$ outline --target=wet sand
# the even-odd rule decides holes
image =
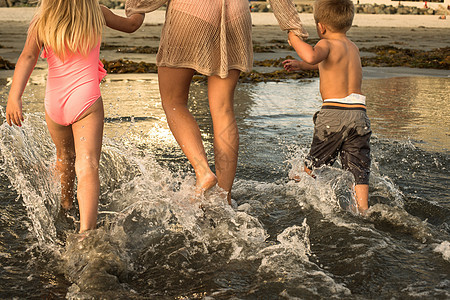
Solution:
[[[390,45],[395,47],[430,51],[429,50],[446,47],[450,44],[450,20],[439,20],[437,16],[387,15],[356,15],[354,25],[347,35],[361,48]],[[121,33],[107,28],[104,33],[103,43],[113,47],[101,50],[101,58],[108,61],[122,59],[140,62],[155,63],[156,54],[126,53],[118,51],[117,47],[158,47],[160,34],[164,17],[165,10],[158,10],[146,15],[145,24],[136,32],[132,34]],[[33,14],[35,8],[0,8],[0,56],[14,64],[17,60],[26,38],[27,25]],[[253,39],[254,45],[269,46],[286,44],[287,34],[281,31],[277,25],[273,13],[252,13],[253,27]],[[404,75],[421,75],[422,71],[424,76],[449,76],[450,72],[445,70],[398,68],[384,68],[380,71],[370,66],[368,74],[375,77],[383,77],[391,73],[397,76],[399,72]],[[281,48],[271,52],[255,53],[253,57],[255,61],[285,57],[289,55],[296,57],[294,50]],[[315,28],[312,14],[300,14],[312,41],[318,38]],[[47,68],[45,61],[40,59],[37,65],[36,71]],[[0,77],[8,77],[12,75],[12,70],[0,70]],[[116,13],[123,15],[124,10],[115,10]],[[371,54],[362,52],[362,56]]]

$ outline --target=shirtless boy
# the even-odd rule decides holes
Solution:
[[[285,70],[290,71],[318,69],[320,76],[320,91],[323,101],[322,109],[314,115],[315,128],[310,152],[306,158],[304,170],[311,175],[313,170],[324,165],[332,165],[339,154],[343,168],[351,172],[354,176],[356,185],[354,189],[359,213],[364,214],[368,208],[368,201],[370,165],[370,138],[371,134],[370,123],[366,113],[365,96],[361,94],[362,72],[359,51],[356,45],[347,38],[346,33],[351,27],[354,15],[354,6],[351,0],[316,0],[314,4],[314,16],[320,41],[313,47],[304,42],[293,34],[289,32],[289,42],[303,61],[287,60],[283,62]]]

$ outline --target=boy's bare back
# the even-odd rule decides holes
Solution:
[[[323,99],[330,99],[343,98],[353,93],[361,94],[362,70],[359,53],[359,48],[345,36],[337,39],[323,39],[318,43],[325,43],[325,45],[329,50],[328,56],[321,62],[318,65],[320,76],[320,91]]]

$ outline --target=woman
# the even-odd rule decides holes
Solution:
[[[239,141],[238,131],[234,113],[234,92],[241,71],[248,72],[252,70],[253,54],[251,36],[251,19],[247,0],[126,0],[126,16],[153,11],[167,3],[166,20],[162,30],[161,39],[157,58],[159,85],[162,103],[171,131],[195,170],[197,193],[202,193],[216,184],[227,192],[227,200],[231,203],[231,190],[236,172]],[[216,175],[210,170],[198,125],[187,107],[189,89],[192,78],[196,71],[208,77],[208,96],[213,125]],[[306,38],[307,34],[302,27],[299,17],[291,0],[271,0],[270,2],[282,29],[292,31],[301,38]]]

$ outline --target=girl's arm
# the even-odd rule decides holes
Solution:
[[[37,37],[35,32],[29,32],[24,48],[16,64],[11,87],[8,98],[6,110],[6,118],[7,122],[10,126],[13,124],[21,126],[24,119],[22,112],[22,95],[31,74],[37,62],[41,48],[40,44],[38,44]]]
[[[302,60],[307,63],[311,65],[315,65],[326,59],[329,53],[329,49],[327,41],[322,39],[314,47],[314,48],[310,45],[306,43],[299,38],[293,33],[289,31],[288,37],[289,35],[289,41],[291,45]]]
[[[144,20],[145,14],[134,14],[129,17],[122,17],[115,14],[109,9],[102,4],[101,7],[105,20],[107,26],[113,29],[124,32],[129,33],[135,32],[142,24]]]
[[[313,65],[306,63],[307,62],[292,59],[288,59],[288,60],[283,61],[284,69],[289,72],[305,70],[318,70],[318,64]]]

